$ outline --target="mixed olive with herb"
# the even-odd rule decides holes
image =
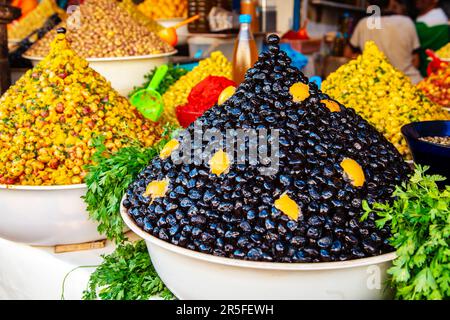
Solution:
[[[158,140],[162,131],[160,127],[144,119],[136,109],[130,105],[127,99],[119,95],[101,75],[88,67],[88,62],[76,54],[66,42],[64,29],[59,29],[50,54],[33,69],[29,71],[12,86],[0,99],[0,184],[41,185],[61,185],[82,183],[86,174],[84,166],[91,163],[91,157],[95,150],[91,140],[100,135],[105,137],[105,145],[109,151],[116,151],[134,140],[139,140],[144,146],[151,146]]]

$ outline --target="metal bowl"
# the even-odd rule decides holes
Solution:
[[[392,297],[391,291],[386,288],[387,270],[391,265],[391,261],[396,257],[395,252],[374,257],[342,262],[318,263],[278,263],[256,262],[219,257],[190,250],[176,246],[152,236],[139,228],[128,214],[126,209],[121,205],[121,215],[127,226],[146,241],[147,246],[153,265],[164,283],[179,299],[318,299],[383,299]]]
[[[97,232],[97,224],[89,219],[85,204],[81,197],[86,194],[87,188],[85,184],[56,186],[34,186],[0,185],[0,237],[9,240],[34,245],[51,246],[59,244],[68,244],[94,241],[106,238]]]
[[[150,71],[156,67],[169,62],[169,57],[177,53],[177,51],[173,51],[168,53],[152,55],[106,58],[87,58],[90,67],[99,73],[112,83],[110,85],[122,95],[126,96],[137,86],[141,86],[145,81],[145,75]],[[24,58],[31,60],[33,66],[37,65],[44,58],[23,55]]]

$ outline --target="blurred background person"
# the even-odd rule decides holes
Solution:
[[[419,63],[419,55],[420,43],[413,20],[406,15],[406,6],[402,1],[396,0],[368,0],[369,5],[377,5],[381,10],[380,24],[381,28],[376,28],[370,23],[368,19],[374,19],[374,16],[366,17],[359,21],[345,50],[344,55],[350,58],[355,58],[364,48],[366,41],[374,41],[377,46],[386,56],[392,65],[409,77],[414,84],[418,83],[422,78],[418,69]]]
[[[420,71],[423,76],[426,76],[426,71],[429,61],[425,51],[427,49],[438,50],[449,42],[449,21],[443,9],[439,7],[439,0],[416,0],[415,2],[418,13],[416,20],[416,27],[420,42],[421,47],[420,54]]]

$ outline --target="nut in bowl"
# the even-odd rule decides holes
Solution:
[[[232,299],[245,300],[254,299],[258,300],[267,299],[279,300],[284,299],[387,299],[392,297],[391,292],[385,286],[387,278],[387,270],[391,265],[391,261],[395,259],[395,252],[369,258],[340,262],[318,263],[277,263],[246,261],[220,257],[197,252],[176,246],[161,240],[143,231],[130,217],[126,209],[121,205],[121,216],[128,227],[146,241],[147,247],[154,267],[165,284],[177,298],[202,300],[207,299]]]

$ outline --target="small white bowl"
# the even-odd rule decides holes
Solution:
[[[201,253],[176,246],[152,236],[139,228],[128,214],[125,208],[121,204],[121,215],[127,226],[146,241],[147,246],[153,265],[164,283],[179,299],[236,299],[240,300],[253,299],[259,300],[266,299],[282,300],[286,299],[384,299],[392,297],[391,291],[386,288],[387,270],[391,265],[391,261],[396,257],[395,252],[374,257],[341,262],[317,263],[279,263],[257,262],[219,257]]]
[[[33,245],[48,246],[88,242],[106,238],[97,232],[97,224],[89,218],[85,202],[80,198],[86,194],[87,188],[85,184],[54,186],[34,186],[0,185],[0,237],[9,240]]]
[[[127,96],[136,86],[140,86],[146,81],[144,76],[156,67],[169,62],[169,57],[177,53],[177,51],[173,51],[169,53],[151,55],[108,58],[90,58],[86,59],[89,63],[90,67],[99,73],[111,82],[111,86],[123,96]],[[31,60],[34,67],[44,58],[23,55],[23,58]]]

